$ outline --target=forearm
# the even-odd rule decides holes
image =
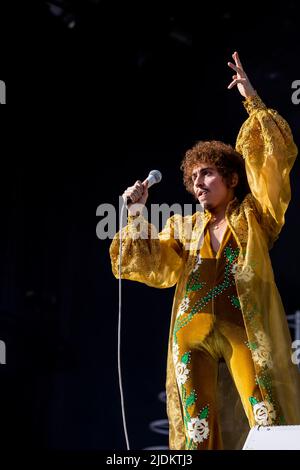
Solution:
[[[166,240],[160,240],[159,235],[154,226],[150,224],[142,217],[135,217],[129,216],[128,220],[128,224],[122,231],[122,262],[121,277],[125,279],[141,282],[153,287],[157,287],[161,288],[173,286],[177,281],[181,267],[182,262],[181,255],[177,242],[171,236]],[[114,237],[110,249],[110,253],[113,273],[118,279],[120,258],[119,254],[120,232]]]
[[[295,160],[297,153],[297,148],[293,140],[292,134],[288,124],[275,110],[268,108],[257,95],[247,99],[244,103],[246,109],[250,116],[243,125],[237,138],[236,149],[244,156],[248,182],[253,195],[260,205],[264,219],[269,225],[275,223],[276,231],[272,225],[272,232],[279,232],[284,223],[284,215],[290,201],[290,187],[289,174]]]

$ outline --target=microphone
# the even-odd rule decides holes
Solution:
[[[159,183],[162,179],[162,175],[160,171],[158,170],[154,170],[150,171],[148,176],[145,181],[149,182],[148,183],[148,188],[149,188],[154,184]]]
[[[151,170],[149,173],[149,174],[143,183],[149,182],[148,183],[148,189],[153,185],[160,182],[162,179],[162,175],[160,171],[158,170]],[[127,197],[126,199],[126,203],[128,204],[132,203],[132,201],[130,197]]]

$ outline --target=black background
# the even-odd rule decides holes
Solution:
[[[104,202],[118,206],[118,195],[137,179],[143,179],[151,169],[158,168],[164,174],[162,183],[152,189],[150,203],[192,203],[192,199],[184,190],[179,166],[185,151],[198,140],[217,139],[233,144],[240,126],[247,116],[237,89],[227,90],[232,74],[226,64],[235,50],[239,51],[242,62],[254,86],[267,105],[278,110],[292,126],[296,143],[300,144],[300,107],[291,103],[292,82],[300,78],[299,55],[299,2],[287,1],[278,8],[273,2],[225,3],[182,2],[178,5],[159,2],[115,2],[86,0],[67,3],[63,15],[54,17],[44,1],[18,4],[12,1],[1,17],[1,79],[6,81],[8,107],[2,109],[0,273],[0,338],[6,343],[7,365],[0,365],[0,441],[8,448],[82,450],[124,449],[117,371],[117,327],[118,285],[112,275],[108,251],[110,241],[96,238],[96,208]],[[127,281],[123,286],[122,366],[129,435],[132,448],[136,449],[167,444],[167,436],[154,434],[148,427],[150,421],[166,418],[165,405],[158,400],[158,393],[164,390],[168,331],[173,289],[162,291]],[[299,308],[299,205],[300,187],[298,183],[299,165],[297,160],[291,175],[292,199],[281,236],[271,253],[276,279],[287,313],[291,314]],[[74,20],[75,28],[67,27]]]

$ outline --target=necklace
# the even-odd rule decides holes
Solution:
[[[212,228],[217,230],[225,221],[226,223],[226,219],[222,219],[224,220],[220,221],[215,224],[211,224],[211,226]]]

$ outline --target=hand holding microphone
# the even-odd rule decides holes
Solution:
[[[136,181],[134,185],[127,188],[122,196],[125,202],[127,202],[127,206],[130,214],[134,216],[138,210],[139,213],[141,208],[137,206],[145,205],[148,198],[148,190],[152,185],[161,181],[162,177],[161,173],[157,170],[152,170],[149,174],[147,178],[142,182],[140,180]]]

